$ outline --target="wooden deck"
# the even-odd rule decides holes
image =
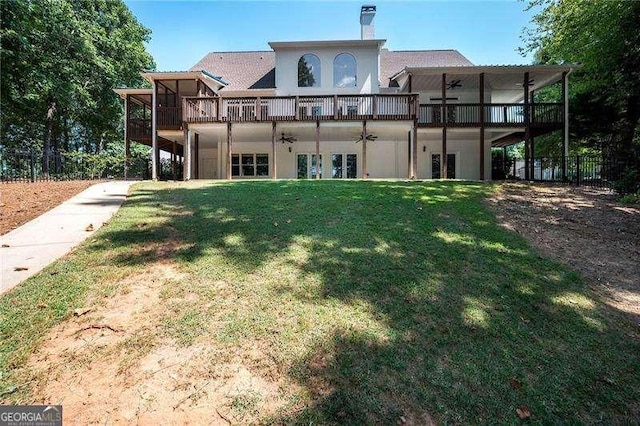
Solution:
[[[479,127],[492,128],[521,128],[526,126],[525,113],[528,109],[530,126],[540,128],[557,128],[563,124],[563,103],[539,103],[526,105],[521,103],[503,104],[418,104],[418,95],[408,94],[393,94],[389,95],[337,95],[315,96],[249,97],[230,98],[218,97],[184,97],[181,107],[157,107],[157,130],[179,130],[183,128],[183,123],[215,123],[282,122],[349,121],[377,120],[388,121],[406,120],[411,121],[415,120],[419,128],[475,128]],[[132,138],[149,136],[151,132],[151,120],[130,118],[128,130]],[[481,123],[481,108],[484,108],[484,123]]]
[[[489,128],[494,127],[515,127],[520,128],[526,125],[525,112],[527,108],[530,115],[530,123],[532,127],[555,127],[563,123],[563,103],[539,103],[526,105],[520,103],[516,104],[450,104],[446,105],[438,104],[421,104],[419,108],[418,127],[476,127],[482,126],[480,114],[481,110],[484,106],[484,127]]]
[[[340,95],[306,96],[256,97],[230,98],[210,97],[192,97],[183,99],[183,120],[188,123],[248,122],[273,121],[351,121],[374,120],[413,120],[417,114],[417,95],[393,94],[391,95]]]

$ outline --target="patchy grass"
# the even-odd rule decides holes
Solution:
[[[459,182],[280,182],[192,182],[188,184],[141,183],[112,222],[74,253],[0,299],[0,390],[6,403],[36,401],[36,393],[52,385],[41,378],[29,356],[56,324],[67,322],[78,305],[105,306],[120,300],[132,300],[137,291],[151,296],[143,330],[113,344],[122,357],[119,374],[137,377],[134,370],[162,348],[179,345],[174,360],[163,354],[161,370],[183,361],[180,373],[186,380],[173,388],[187,395],[173,402],[173,409],[199,401],[223,407],[219,414],[236,422],[352,423],[515,422],[529,413],[535,422],[637,422],[640,418],[639,340],[637,327],[627,316],[602,303],[575,272],[539,256],[521,237],[496,225],[494,216],[485,209],[483,200],[493,188],[489,185]],[[152,277],[159,265],[170,265],[179,272]],[[148,288],[141,270],[150,270]],[[222,388],[232,377],[237,387]],[[234,365],[235,370],[220,370],[220,365]],[[192,354],[197,363],[180,358]]]

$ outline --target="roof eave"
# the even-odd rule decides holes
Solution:
[[[479,73],[506,74],[515,72],[538,71],[570,72],[581,67],[581,64],[565,64],[561,65],[492,65],[484,66],[480,65],[468,66],[427,67],[406,67],[391,78],[395,79],[403,73],[410,73],[414,75],[427,75],[445,73],[451,72],[457,74],[472,74]]]
[[[363,40],[359,39],[353,40],[326,40],[304,41],[274,41],[267,43],[273,50],[290,48],[303,48],[326,47],[358,46],[376,46],[380,49],[386,43],[386,39],[367,39]]]
[[[123,87],[119,88],[116,88],[112,90],[122,98],[125,99],[127,95],[151,95],[153,90],[150,88],[131,88]]]
[[[166,79],[168,77],[178,79],[199,79],[208,84],[211,89],[218,90],[228,85],[229,84],[220,77],[215,76],[204,70],[197,71],[179,71],[171,72],[157,71],[147,72],[143,71],[139,74],[152,84],[156,80]],[[215,87],[211,87],[212,83]]]

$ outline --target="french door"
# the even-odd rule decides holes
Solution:
[[[441,167],[442,155],[439,153],[431,154],[431,179],[441,179]],[[447,153],[447,179],[456,179],[456,153]]]
[[[315,154],[302,153],[297,155],[297,179],[315,179],[319,170],[319,177],[322,178],[322,155],[320,155],[320,160],[318,166],[317,155]]]
[[[345,178],[352,179],[357,177],[357,154],[347,154],[337,153],[335,154],[331,154],[331,178],[336,179]]]

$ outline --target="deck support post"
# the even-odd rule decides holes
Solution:
[[[413,141],[412,134],[412,130],[409,130],[407,134],[407,153],[408,155],[407,160],[408,158],[407,166],[408,174],[407,178],[410,179],[414,179],[415,177],[413,170],[413,152],[412,147]]]
[[[508,171],[506,167],[507,161],[507,147],[505,146],[503,146],[502,153],[503,160],[502,164],[502,168],[505,174],[505,180],[508,173]]]
[[[226,174],[226,179],[231,181],[232,177],[232,126],[231,122],[227,122],[227,151]]]
[[[199,134],[195,132],[194,137],[194,150],[195,156],[194,154],[195,160],[193,166],[194,171],[194,175],[193,178],[195,179],[199,179]]]
[[[130,100],[130,96],[128,93],[125,98],[124,105],[124,138],[125,150],[124,173],[124,180],[128,179],[129,164],[130,154],[130,143],[128,131],[128,126],[130,118],[130,110],[129,106]]]
[[[367,166],[367,134],[366,119],[364,122],[363,120],[362,135],[362,179],[366,179],[368,177]]]
[[[442,75],[442,123],[443,127],[442,130],[442,145],[441,168],[441,179],[447,179],[447,122],[448,116],[447,118],[446,93],[446,75],[444,72]]]
[[[177,178],[176,173],[177,150],[177,141],[174,140],[172,144],[172,151],[171,158],[172,172],[174,182]]]
[[[412,155],[411,162],[411,179],[418,179],[418,161],[417,157],[418,153],[418,132],[417,119],[413,120],[412,136],[411,141],[412,139],[412,147],[411,151]]]
[[[563,112],[563,118],[562,137],[563,141],[562,158],[562,181],[565,182],[567,181],[567,160],[569,149],[569,107],[568,76],[568,72],[563,72],[562,76],[562,80]]]
[[[530,133],[529,137],[530,141],[530,174],[531,180],[535,180],[535,139]]]
[[[272,177],[274,180],[277,179],[277,160],[276,137],[276,123],[274,120],[272,123],[272,132],[271,136],[272,152]]]
[[[525,72],[523,81],[524,99],[524,114],[525,136],[525,180],[529,181],[532,179],[531,172],[532,168],[531,165],[533,161],[531,154],[531,134],[530,130],[529,85],[529,72]]]
[[[485,180],[485,122],[484,99],[485,95],[484,90],[484,73],[479,73],[479,100],[480,104],[479,109],[480,133],[480,161],[479,168],[480,180]]]
[[[321,170],[322,164],[320,157],[320,124],[319,120],[316,120],[315,139],[316,164],[316,172],[315,179],[320,179]]]
[[[183,159],[183,180],[187,181],[191,179],[191,131],[187,126],[184,131]]]
[[[157,88],[157,83],[154,79],[152,87],[152,98],[151,117],[152,127],[151,131],[152,145],[152,171],[151,176],[154,181],[158,179],[159,153],[157,137],[157,94],[158,86]]]

